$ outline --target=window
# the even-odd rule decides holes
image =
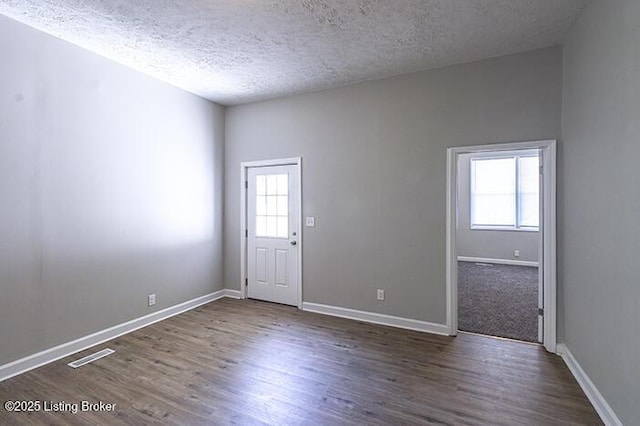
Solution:
[[[260,175],[256,176],[256,237],[288,238],[288,214],[289,210],[288,201],[288,174],[280,174],[278,175]]]
[[[539,157],[537,151],[527,151],[519,154],[487,158],[480,157],[471,159],[471,176],[470,207],[471,228],[480,229],[489,229],[493,228],[519,230],[538,230],[539,224]]]

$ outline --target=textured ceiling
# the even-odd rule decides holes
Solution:
[[[561,42],[570,25],[586,4],[587,0],[0,0],[0,13],[214,101],[229,105],[312,91],[452,64],[482,59],[549,46]]]

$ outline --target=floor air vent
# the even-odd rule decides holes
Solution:
[[[109,355],[115,352],[113,349],[105,349],[77,360],[67,365],[73,368],[77,368]]]

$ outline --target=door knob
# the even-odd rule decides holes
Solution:
[[[297,241],[292,241],[289,243],[293,246],[297,245]]]

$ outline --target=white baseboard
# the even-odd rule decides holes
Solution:
[[[443,324],[439,324],[394,316],[333,306],[307,302],[303,302],[301,310],[317,313],[371,323],[412,330],[442,335],[449,335],[449,327]]]
[[[235,299],[241,299],[242,297],[241,291],[237,290],[228,289],[224,289],[224,297],[227,297]]]
[[[588,376],[565,344],[557,344],[557,352],[562,358],[591,403],[599,415],[604,424],[608,426],[622,426],[623,424],[616,415],[613,410],[604,398],[595,385]]]
[[[457,259],[459,261],[474,262],[482,263],[501,264],[508,265],[525,266],[529,266],[538,267],[538,262],[532,261],[514,260],[508,259],[504,259],[482,258],[478,257],[458,256]]]
[[[0,366],[0,382],[15,376],[73,354],[144,327],[195,308],[201,305],[226,297],[234,297],[233,290],[223,289],[150,314],[97,332],[34,354]]]

